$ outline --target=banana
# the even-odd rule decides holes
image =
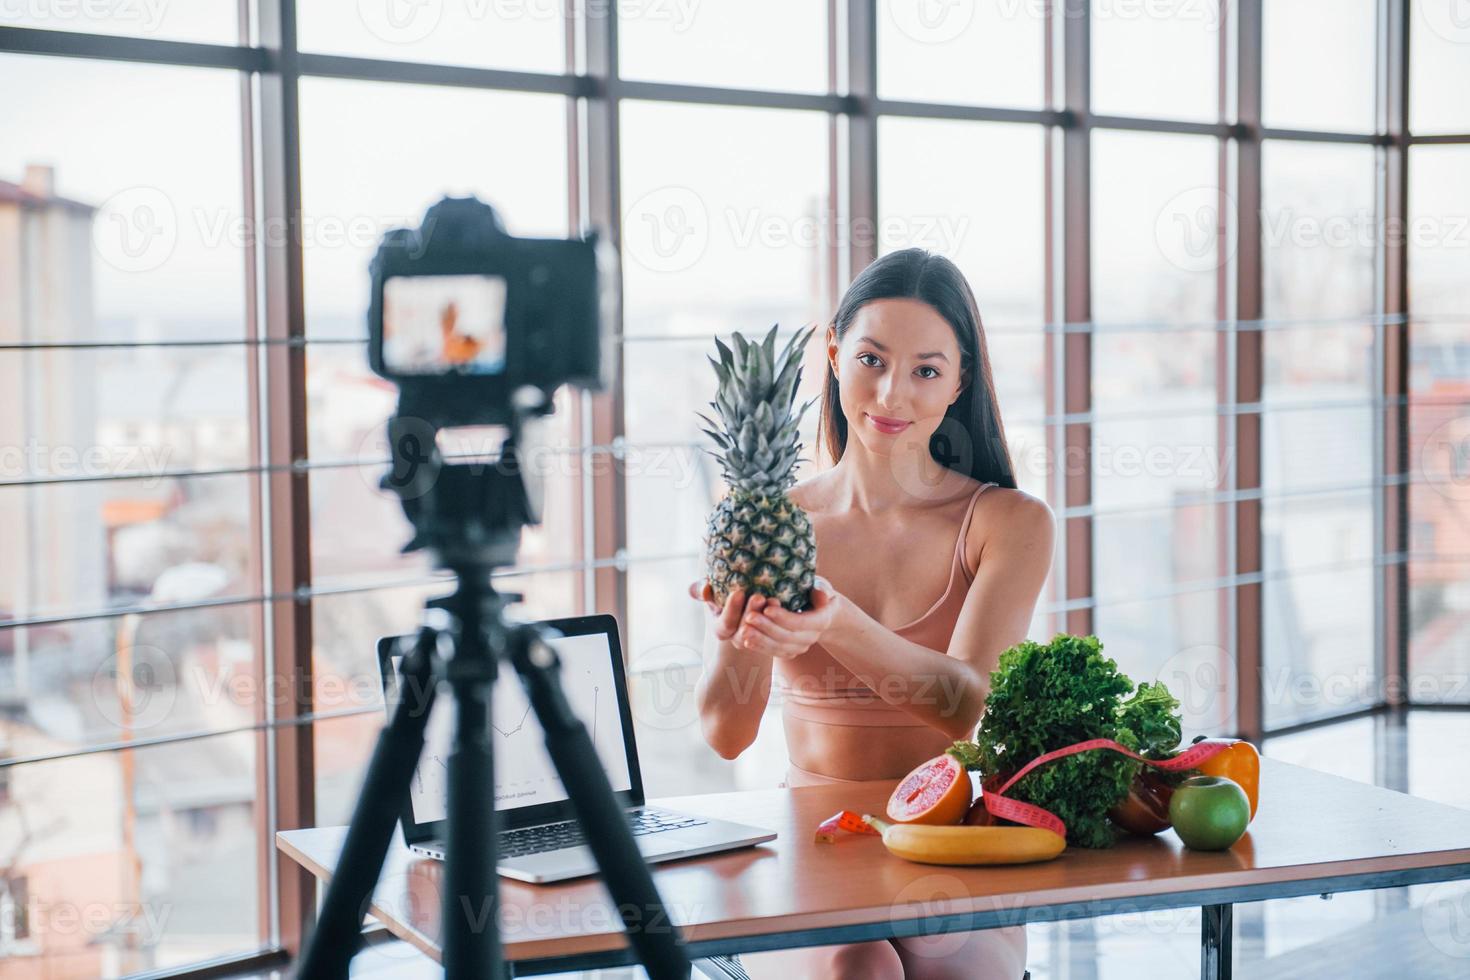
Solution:
[[[1027,863],[1049,860],[1058,856],[1066,847],[1065,838],[1050,831],[1033,827],[895,824],[865,814],[864,821],[880,832],[885,846],[895,856],[919,863],[947,865],[982,865]]]

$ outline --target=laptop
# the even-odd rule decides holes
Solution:
[[[776,834],[766,829],[646,806],[616,620],[608,614],[543,621],[563,635],[552,642],[561,660],[561,681],[569,703],[588,730],[617,799],[627,815],[637,844],[647,862],[660,862],[751,846],[775,839]],[[568,796],[547,754],[543,733],[514,669],[505,665],[494,688],[492,713],[496,810],[499,818],[498,871],[502,876],[530,883],[554,882],[598,873],[595,861],[584,843]],[[424,749],[414,773],[408,801],[400,817],[405,841],[414,852],[443,860],[447,830],[447,763],[452,741],[452,698],[442,689],[426,728]],[[378,657],[389,715],[401,697],[400,662],[413,636],[379,638]]]

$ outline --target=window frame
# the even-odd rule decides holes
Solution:
[[[1049,623],[1074,634],[1093,632],[1092,442],[1092,336],[1107,329],[1152,329],[1147,325],[1093,325],[1091,313],[1091,134],[1098,130],[1208,135],[1217,141],[1221,198],[1238,247],[1217,272],[1216,322],[1218,444],[1237,459],[1227,487],[1171,506],[1215,505],[1224,538],[1217,578],[1169,590],[1216,592],[1236,670],[1238,735],[1256,739],[1365,713],[1358,711],[1266,732],[1263,726],[1263,609],[1261,439],[1264,334],[1300,326],[1262,320],[1261,155],[1265,140],[1371,144],[1379,158],[1377,226],[1404,226],[1411,145],[1470,142],[1470,133],[1416,137],[1408,131],[1410,0],[1378,0],[1377,125],[1371,135],[1277,130],[1262,127],[1262,0],[1222,0],[1217,121],[1199,122],[1094,115],[1090,110],[1090,4],[1047,5],[1042,109],[889,101],[877,97],[877,0],[828,0],[828,93],[806,94],[620,79],[616,6],[565,21],[566,73],[548,74],[319,54],[296,50],[295,0],[238,0],[240,45],[218,45],[0,26],[0,53],[218,68],[238,72],[243,126],[244,214],[297,227],[301,212],[298,86],[304,76],[556,94],[565,100],[570,235],[596,226],[617,245],[621,236],[619,103],[624,99],[819,111],[828,115],[829,212],[853,224],[877,220],[877,121],[881,116],[1023,123],[1042,127],[1045,135],[1045,430],[1054,458],[1086,461],[1052,474],[1048,495],[1062,525],[1051,593],[1042,599]],[[288,675],[295,691],[311,690],[312,596],[308,484],[308,463],[305,379],[307,347],[336,341],[306,338],[300,237],[292,235],[284,248],[259,247],[247,260],[247,335],[238,343],[249,355],[252,480],[251,531],[262,594],[228,601],[251,604],[261,680]],[[1409,640],[1408,379],[1410,318],[1406,243],[1390,234],[1376,253],[1374,534],[1375,652],[1381,677],[1407,676]],[[313,704],[261,705],[255,721],[261,950],[230,961],[268,964],[298,954],[315,917],[316,881],[272,848],[273,831],[314,823]],[[628,554],[625,481],[615,465],[581,477],[576,500],[581,609],[609,610],[626,620],[628,565],[671,557]],[[620,459],[625,451],[621,354],[626,343],[620,298],[609,332],[617,354],[613,389],[572,399],[581,452]],[[876,257],[872,241],[831,235],[823,263],[829,297]],[[0,629],[118,615],[127,609],[8,621]],[[1406,705],[1404,684],[1368,714]],[[208,603],[134,609],[142,615]],[[177,975],[204,975],[197,965]]]

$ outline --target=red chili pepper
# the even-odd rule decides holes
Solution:
[[[858,834],[877,835],[877,831],[862,820],[861,815],[849,810],[842,810],[823,821],[816,830],[815,839],[817,843],[835,843],[838,829]]]

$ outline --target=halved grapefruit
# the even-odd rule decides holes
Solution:
[[[942,825],[957,824],[964,818],[972,799],[971,781],[965,768],[958,760],[947,754],[941,754],[916,768],[903,778],[890,797],[885,811],[891,820],[903,823]]]

